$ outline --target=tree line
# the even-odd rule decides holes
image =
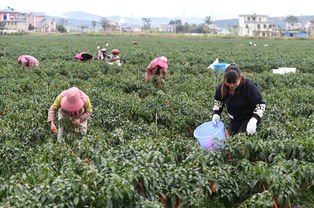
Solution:
[[[183,23],[181,19],[176,19],[172,20],[167,24],[173,26],[175,31],[173,32],[178,33],[216,33],[216,29],[208,27],[213,23],[211,16],[207,16],[204,18],[204,22],[199,24],[195,24]],[[91,21],[92,29],[94,32],[97,25],[100,25],[103,30],[105,31],[112,27],[109,20],[105,17],[101,17],[99,21]],[[142,27],[143,31],[150,31],[152,30],[152,26],[151,19],[149,18],[142,18],[142,23],[143,23]],[[67,20],[61,17],[60,22],[57,26],[57,31],[60,32],[67,32],[65,25],[67,24]],[[299,21],[297,17],[292,15],[290,15],[286,17],[284,21],[290,25],[296,25]],[[79,28],[83,31],[85,29],[89,29],[87,28],[89,27],[84,25]]]

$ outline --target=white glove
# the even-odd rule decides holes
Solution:
[[[220,116],[217,114],[213,114],[212,119],[212,121],[215,125],[217,121],[220,121]]]
[[[252,134],[256,133],[257,123],[258,122],[256,118],[252,117],[249,121],[247,125],[247,126],[246,130],[248,135],[252,135]]]

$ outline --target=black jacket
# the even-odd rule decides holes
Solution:
[[[214,98],[215,98],[213,112],[220,115],[223,109],[224,105],[227,105],[227,110],[230,118],[236,120],[243,120],[254,116],[257,120],[261,119],[265,110],[265,103],[262,98],[262,96],[255,82],[247,78],[244,83],[238,86],[233,96],[229,93],[221,100],[221,89],[222,83],[217,86]]]

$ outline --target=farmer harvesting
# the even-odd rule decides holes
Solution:
[[[90,100],[88,96],[82,91],[76,87],[73,87],[69,89],[62,92],[56,97],[54,102],[51,106],[48,112],[48,123],[50,123],[50,128],[52,132],[58,132],[58,138],[62,138],[65,136],[66,128],[72,127],[76,133],[80,133],[85,134],[87,131],[87,121],[92,113],[92,108]],[[58,113],[59,129],[57,130],[55,123],[56,117],[56,113]],[[67,120],[70,125],[65,126]]]
[[[108,63],[112,64],[115,63],[119,65],[121,64],[120,61],[120,56],[119,58],[120,50],[118,49],[113,49],[109,57],[108,62]]]
[[[27,55],[21,55],[18,59],[18,63],[23,66],[28,67],[26,68],[31,69],[36,66],[39,66],[39,61],[35,58],[33,56]]]
[[[223,82],[218,85],[214,97],[214,101],[212,121],[215,122],[220,119],[220,115],[223,109],[224,105],[227,105],[227,109],[229,117],[230,117],[231,135],[233,135],[241,132],[245,132],[249,135],[256,133],[257,124],[258,124],[263,116],[266,107],[261,94],[256,84],[251,80],[244,77],[240,72],[240,70],[236,64],[232,64],[227,67],[224,73],[224,78]]]
[[[108,49],[104,48],[100,49],[99,45],[97,48],[98,48],[98,60],[108,61],[106,60],[108,59],[106,54],[107,50]]]
[[[152,77],[155,75],[157,75],[157,83],[159,86],[160,80],[160,75],[162,72],[163,77],[163,81],[161,82],[165,82],[167,74],[167,70],[168,66],[167,61],[168,61],[166,57],[162,56],[154,59],[146,68],[146,70],[144,80],[147,83],[150,79]]]
[[[81,61],[93,60],[93,56],[90,54],[86,52],[82,52],[77,54],[76,53],[75,58],[80,60]]]

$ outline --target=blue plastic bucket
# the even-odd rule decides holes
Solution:
[[[224,71],[226,68],[228,64],[224,63],[216,63],[218,64],[214,64],[214,69],[213,70],[215,74],[217,74],[221,72],[225,72]]]
[[[214,68],[216,69],[220,69],[224,70],[226,68],[228,64],[226,63],[216,63],[218,64],[214,64]]]
[[[225,146],[222,140],[226,140],[226,137],[224,127],[224,123],[220,121],[217,121],[215,126],[213,121],[209,122],[204,123],[196,128],[194,132],[194,136],[198,141],[201,147],[206,149],[213,150],[223,149]]]

